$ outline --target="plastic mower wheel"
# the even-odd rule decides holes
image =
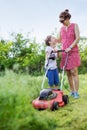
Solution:
[[[58,110],[59,107],[58,102],[53,102],[52,111],[57,110]]]
[[[65,104],[65,105],[69,103],[69,99],[68,95],[63,95],[63,100]]]

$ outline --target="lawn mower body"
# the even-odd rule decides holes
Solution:
[[[34,100],[33,101],[32,103],[34,108],[35,108],[39,110],[47,109],[56,110],[60,107],[62,107],[67,104],[69,100],[67,95],[65,95],[62,93],[64,92],[58,89],[54,89],[48,88],[50,89],[45,89],[40,92],[40,96]]]

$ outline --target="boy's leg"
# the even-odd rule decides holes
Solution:
[[[48,70],[47,76],[48,80],[48,83],[50,87],[53,87],[54,83],[54,81],[53,70]]]
[[[54,81],[55,87],[59,88],[58,87],[59,83],[59,78],[58,69],[55,69],[54,72]]]

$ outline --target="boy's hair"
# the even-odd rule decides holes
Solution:
[[[46,37],[45,42],[47,46],[50,46],[49,42],[51,41],[51,37],[53,36],[50,35]]]

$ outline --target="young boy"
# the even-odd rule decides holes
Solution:
[[[46,49],[46,54],[45,67],[48,71],[47,72],[48,83],[50,87],[58,88],[59,80],[59,78],[58,71],[56,57],[57,59],[58,55],[57,51],[58,49],[56,45],[57,43],[56,42],[56,38],[50,35],[48,37],[47,35],[45,42],[47,46]]]

